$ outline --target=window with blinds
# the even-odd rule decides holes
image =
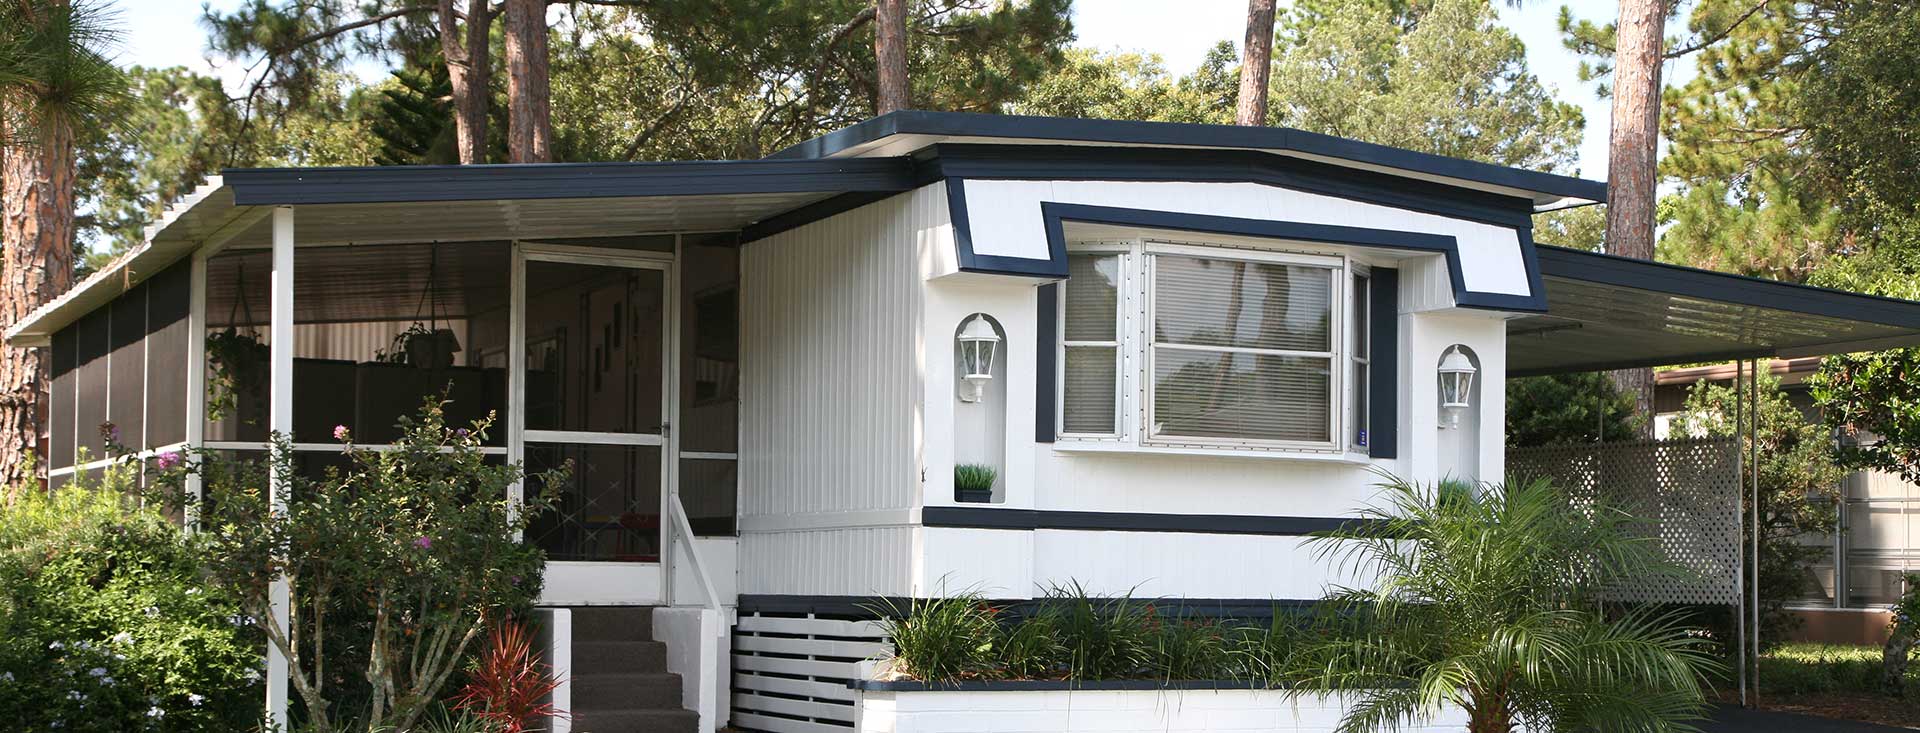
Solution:
[[[1063,333],[1062,433],[1073,435],[1114,437],[1119,433],[1118,412],[1120,389],[1120,324],[1121,266],[1124,255],[1119,253],[1076,254],[1069,257],[1069,280],[1064,286],[1063,310],[1065,314]]]
[[[1062,439],[1105,439],[1168,447],[1336,451],[1365,446],[1366,396],[1357,392],[1342,400],[1343,383],[1364,391],[1368,368],[1365,278],[1350,279],[1343,258],[1138,241],[1069,254],[1069,278],[1063,285],[1059,428]]]

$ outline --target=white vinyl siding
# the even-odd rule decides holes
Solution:
[[[1108,441],[1167,449],[1221,449],[1341,453],[1356,444],[1364,423],[1365,395],[1342,392],[1348,385],[1364,390],[1367,365],[1363,323],[1348,324],[1348,310],[1363,318],[1349,264],[1343,256],[1144,240],[1076,246],[1069,256],[1069,278],[1062,287],[1060,441]]]

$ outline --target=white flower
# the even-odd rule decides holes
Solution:
[[[124,644],[129,643],[133,640],[131,634],[123,631],[116,634],[110,639],[113,642],[119,644]]]
[[[92,669],[88,673],[90,676],[98,678],[108,676],[108,670],[102,667],[97,667]]]
[[[68,700],[82,701],[85,700],[87,696],[83,693],[77,690],[73,690],[68,692]]]
[[[246,677],[249,682],[258,682],[262,676],[259,670],[249,669],[247,672]]]
[[[4,681],[10,683],[14,681],[14,675],[9,671],[0,673],[0,681]]]
[[[116,683],[112,676],[107,676],[100,679],[101,684],[110,686]]]
[[[143,613],[150,618],[158,618],[160,615],[160,610],[154,606],[150,606],[143,609]]]
[[[147,712],[147,716],[151,718],[162,718],[166,712],[157,706],[152,706]]]
[[[187,699],[191,706],[198,707],[204,702],[205,698],[199,694],[189,693]]]
[[[54,641],[49,644],[48,647],[51,650],[59,650],[64,649],[64,644],[59,641]]]

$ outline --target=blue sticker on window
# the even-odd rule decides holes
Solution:
[[[1364,429],[1358,431],[1357,438],[1357,445],[1360,447],[1368,447],[1368,431]]]

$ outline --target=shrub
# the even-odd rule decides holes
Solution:
[[[998,630],[995,614],[976,591],[968,591],[945,597],[913,600],[903,609],[888,599],[869,609],[880,616],[882,628],[894,645],[893,659],[896,671],[917,680],[940,683],[980,677],[991,672],[995,666],[994,646]]]
[[[1293,618],[1281,609],[1275,608],[1269,623],[1264,626],[1242,627],[1235,636],[1230,651],[1233,660],[1230,667],[1233,676],[1269,687],[1279,687],[1287,681],[1292,659],[1302,635]]]
[[[1233,657],[1230,653],[1229,629],[1220,622],[1209,618],[1156,618],[1159,627],[1151,632],[1148,653],[1148,666],[1155,677],[1164,680],[1205,680],[1224,679],[1232,676]]]
[[[1129,679],[1143,677],[1151,657],[1152,636],[1155,630],[1150,605],[1135,602],[1130,595],[1106,598],[1092,596],[1078,581],[1071,581],[1066,585],[1053,585],[1046,594],[1046,611],[1050,616],[1065,652],[1067,678],[1075,680]]]
[[[164,498],[184,503],[186,477],[198,474],[207,497],[198,510],[213,578],[235,593],[246,615],[289,660],[297,722],[318,733],[354,728],[407,730],[433,707],[489,622],[526,608],[538,594],[544,559],[539,549],[518,539],[531,518],[551,505],[547,496],[528,496],[523,507],[513,506],[508,492],[523,476],[519,466],[494,464],[480,448],[491,417],[460,428],[445,425],[442,401],[428,400],[415,418],[401,420],[401,438],[382,451],[355,446],[345,427],[337,428],[346,466],[314,479],[297,474],[285,436],[274,435],[272,456],[263,462],[211,451],[169,461],[153,482]],[[278,576],[286,577],[296,613],[285,628],[271,613],[268,591]],[[270,468],[290,478],[283,511],[273,511],[265,488]],[[565,479],[551,474],[540,483],[553,487]]]
[[[1871,691],[1879,689],[1881,666],[1881,650],[1875,647],[1808,643],[1784,643],[1762,654],[1759,679],[1763,691],[1774,694],[1804,694],[1837,691]]]
[[[997,646],[998,656],[998,675],[1010,679],[1055,679],[1064,674],[1066,650],[1060,639],[1053,615],[1043,612],[1021,619],[1004,619],[1000,627]]]
[[[997,477],[997,472],[995,468],[989,465],[981,464],[960,464],[955,466],[955,489],[961,491],[990,491]]]
[[[454,699],[454,709],[490,724],[492,733],[525,733],[529,721],[552,717],[558,710],[547,698],[560,682],[532,649],[532,637],[524,624],[509,620],[494,625],[490,633],[488,647],[469,671],[470,681]]]
[[[123,463],[50,494],[33,486],[14,493],[15,500],[0,511],[0,709],[7,712],[6,728],[16,730],[127,731],[246,730],[258,721],[262,696],[257,669],[264,640],[240,619],[237,599],[222,586],[204,583],[201,544],[155,510],[141,507],[124,494],[137,468]]]

